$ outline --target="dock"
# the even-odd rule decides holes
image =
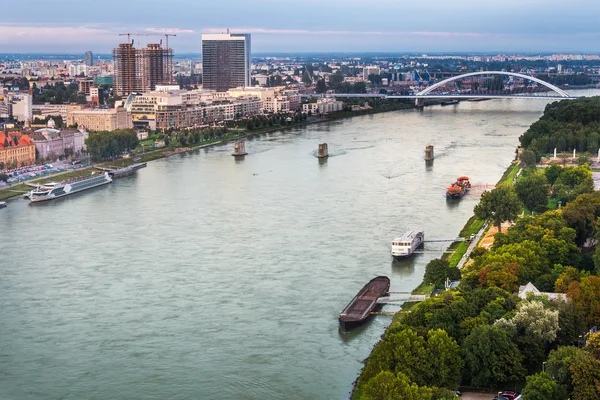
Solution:
[[[94,167],[106,172],[113,178],[118,178],[126,176],[131,174],[137,170],[146,167],[148,163],[144,162],[142,163],[138,163],[132,164],[126,167],[117,168],[111,167],[112,168],[98,167]]]

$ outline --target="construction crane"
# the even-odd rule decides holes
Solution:
[[[127,36],[129,44],[131,41],[131,36],[165,36],[166,38],[166,47],[168,50],[168,37],[171,36],[177,36],[176,34],[172,34],[150,33],[120,33],[119,36]]]
[[[168,53],[169,49],[169,43],[168,45],[169,36],[177,36],[176,34],[172,34],[166,33],[167,34],[155,33],[133,33],[129,32],[127,33],[120,33],[119,36],[127,36],[127,44],[133,45],[131,38],[131,36],[165,36],[166,40],[167,60],[167,64],[168,78],[170,84],[173,80],[173,73],[172,60],[170,54]],[[128,91],[131,92],[132,90],[132,86],[131,77],[129,77],[128,82]],[[128,59],[131,59],[130,51],[131,47],[128,47]],[[161,42],[162,45],[162,39]]]

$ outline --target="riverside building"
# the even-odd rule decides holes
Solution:
[[[263,109],[263,103],[259,97],[251,95],[235,97],[226,92],[218,92],[207,90],[183,90],[173,85],[159,85],[156,90],[138,95],[130,95],[124,106],[131,115],[134,127],[154,130],[175,127],[193,127],[204,126],[216,123],[261,114]]]
[[[35,146],[33,140],[28,135],[15,132],[0,132],[0,163],[4,164],[4,169],[12,169],[18,167],[31,165],[35,164]]]
[[[91,131],[110,131],[120,129],[127,129],[132,128],[132,121],[130,116],[126,109],[119,107],[120,108],[106,109],[89,109],[67,110],[67,125],[69,126],[73,125],[82,126]]]
[[[215,90],[219,92],[224,92],[231,88],[251,86],[251,34],[235,34],[227,33],[225,34],[206,34],[202,35],[202,55],[203,77],[203,87],[206,89]]]

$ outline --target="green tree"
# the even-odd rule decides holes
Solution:
[[[535,166],[536,164],[536,157],[534,152],[530,150],[526,149],[521,153],[521,157],[520,157],[522,162],[526,167]]]
[[[451,280],[460,279],[460,272],[455,267],[451,269],[448,260],[432,259],[426,266],[425,270],[425,274],[423,280],[427,284],[433,284],[437,286],[444,286],[447,277],[451,279]]]
[[[324,93],[327,91],[327,87],[324,79],[319,79],[317,82],[316,87],[315,89],[316,93]]]
[[[10,178],[9,177],[8,175],[4,173],[0,173],[0,181],[3,182],[8,182],[6,181]]]
[[[4,170],[5,168],[5,164],[4,162],[0,162],[0,171]]]
[[[521,210],[521,205],[514,191],[509,185],[504,184],[496,188],[489,192],[484,192],[479,203],[475,206],[474,211],[477,218],[485,220],[489,220],[497,227],[499,232],[501,231],[501,223],[505,221],[514,221],[518,216]]]
[[[523,390],[522,394],[524,399],[531,400],[562,400],[559,396],[558,385],[551,377],[550,375],[544,372],[542,372],[537,374],[526,377],[526,385]]]
[[[524,359],[518,347],[512,342],[509,334],[500,327],[488,326],[477,326],[465,340],[462,347],[465,355],[465,364],[466,376],[473,385],[484,387],[496,387],[514,381],[522,379],[525,375],[525,370],[522,366]]]
[[[366,400],[396,400],[400,399],[413,400],[431,400],[433,392],[434,391],[428,388],[420,387],[414,383],[405,375],[401,373],[395,375],[391,372],[387,371],[382,371],[370,380],[365,386],[361,395],[361,399]]]
[[[539,173],[526,177],[522,177],[515,183],[515,191],[519,200],[525,207],[533,213],[534,210],[545,210],[548,199],[548,185],[546,175]]]
[[[563,346],[556,350],[552,350],[549,355],[545,367],[545,371],[556,381],[559,386],[559,392],[562,393],[562,398],[566,398],[573,390],[573,384],[572,373],[570,368],[582,351],[573,346]]]
[[[452,389],[457,389],[464,362],[461,356],[461,350],[455,340],[448,336],[447,332],[441,329],[431,330],[427,333],[427,348],[428,354],[427,358],[431,364],[427,369],[426,384],[429,386],[437,386]]]

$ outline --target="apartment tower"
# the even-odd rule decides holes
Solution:
[[[206,34],[202,35],[202,55],[203,77],[203,87],[207,89],[215,90],[219,92],[224,92],[231,88],[251,86],[251,34],[235,34],[227,33],[225,34]]]
[[[86,51],[84,57],[84,64],[88,66],[93,66],[93,55],[92,51]]]
[[[137,48],[131,43],[121,43],[117,48],[113,49],[114,75],[113,87],[116,95],[121,96],[126,96],[132,93],[142,93],[154,90],[157,84],[168,83],[172,82],[172,67],[173,50],[168,48],[163,48],[162,43],[154,44],[149,44],[144,48]]]

